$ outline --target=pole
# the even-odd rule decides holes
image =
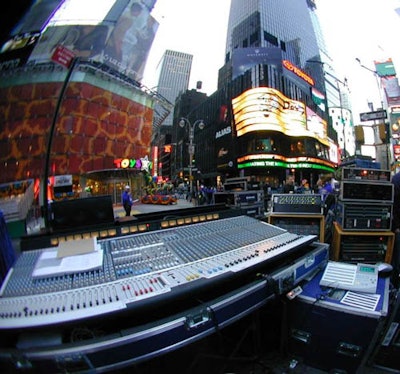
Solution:
[[[375,78],[378,90],[379,97],[381,106],[383,109],[383,107],[382,88],[380,83],[379,82],[379,75],[377,71],[369,68],[362,64],[360,59],[358,58],[354,59],[359,63],[360,67],[361,67],[370,72],[373,73]]]
[[[43,207],[44,221],[46,232],[49,226],[49,222],[48,191],[48,187],[47,187],[49,176],[50,161],[50,157],[53,139],[59,113],[60,108],[64,97],[65,92],[73,72],[74,68],[77,64],[78,58],[73,58],[69,67],[61,89],[53,116],[52,122],[48,139],[47,150],[46,155],[44,175],[43,188]]]
[[[179,122],[179,126],[182,128],[186,126],[186,124],[189,128],[189,143],[188,147],[189,159],[189,178],[190,194],[193,194],[193,171],[192,173],[193,166],[194,146],[193,142],[194,138],[194,130],[197,124],[200,130],[201,130],[205,127],[203,120],[196,120],[193,124],[186,118],[181,118]]]
[[[346,159],[346,126],[345,119],[343,113],[342,96],[342,92],[341,92],[339,83],[343,83],[338,80],[337,81],[337,88],[339,96],[340,110],[340,116],[341,124],[343,127],[343,151],[342,160],[345,159]]]
[[[189,122],[189,170],[190,190],[192,195],[193,193],[193,175],[192,171],[193,167],[193,163],[194,147],[193,143],[194,133],[194,123],[192,126],[189,121],[188,124]]]

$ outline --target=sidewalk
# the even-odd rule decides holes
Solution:
[[[162,211],[167,211],[179,209],[191,208],[195,206],[193,203],[189,202],[185,199],[178,199],[176,204],[167,205],[157,204],[143,204],[138,201],[133,204],[131,212],[131,216],[134,216],[138,214],[147,213],[157,212]],[[114,204],[114,217],[116,218],[125,217],[125,212],[121,204]]]

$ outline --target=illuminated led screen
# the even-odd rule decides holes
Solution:
[[[233,111],[237,135],[238,137],[250,132],[257,131],[278,131],[290,136],[306,136],[315,138],[328,146],[326,122],[310,110],[307,111],[304,103],[288,98],[276,89],[265,87],[258,87],[247,91],[232,100]]]

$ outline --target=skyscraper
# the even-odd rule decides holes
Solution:
[[[337,135],[329,125],[324,72],[324,61],[322,57],[323,40],[319,34],[315,2],[311,0],[252,0],[248,1],[232,0],[229,16],[224,66],[219,70],[218,89],[221,100],[220,107],[228,110],[212,111],[211,103],[209,110],[203,113],[227,113],[227,117],[213,119],[216,125],[215,142],[215,158],[220,175],[232,176],[235,169],[237,175],[253,177],[272,186],[279,186],[288,174],[296,174],[296,182],[304,177],[316,182],[318,174],[333,171],[339,160],[336,143]],[[205,171],[202,159],[198,157],[200,168]],[[197,118],[204,117],[199,109]]]
[[[174,105],[177,96],[188,89],[193,56],[189,54],[181,52],[169,50],[166,50],[160,61],[158,68],[158,79],[157,92]],[[162,124],[162,126],[172,126],[173,114],[171,113],[166,118]],[[155,115],[157,115],[157,105],[155,108]]]
[[[228,27],[226,49],[227,55],[232,53],[235,48],[260,47],[278,47],[282,50],[283,58],[288,59],[299,66],[303,66],[307,60],[319,57],[320,53],[310,14],[310,8],[314,2],[310,0],[302,0],[298,1],[288,0],[252,0],[246,1],[236,0],[232,0],[229,18]]]

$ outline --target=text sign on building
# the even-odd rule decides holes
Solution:
[[[52,60],[53,61],[67,68],[70,66],[72,61],[75,56],[74,52],[63,46],[59,45],[60,46],[57,46],[51,58]]]
[[[73,184],[73,182],[72,175],[59,175],[54,177],[54,185],[55,187],[68,186]]]
[[[385,110],[380,110],[378,111],[368,112],[364,113],[360,113],[360,121],[366,121],[375,120],[386,119],[387,117],[387,111]]]

